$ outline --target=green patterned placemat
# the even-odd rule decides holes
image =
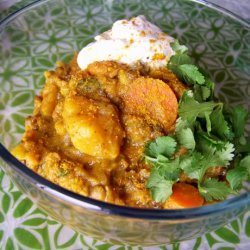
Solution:
[[[247,213],[228,225],[213,232],[193,240],[160,247],[146,247],[148,248],[112,245],[108,243],[99,241],[80,234],[57,222],[41,211],[24,195],[14,186],[4,172],[0,170],[0,198],[1,202],[0,211],[0,249],[68,249],[72,250],[81,249],[98,249],[102,250],[109,249],[139,249],[217,249],[249,249],[250,245],[250,212]],[[64,49],[68,46],[68,50],[71,54],[73,48],[81,46],[81,43],[86,43],[90,40],[89,36],[92,32],[91,27],[91,16],[96,15],[97,20],[103,18],[99,13],[101,11],[95,6],[88,5],[88,10],[89,16],[84,17],[90,25],[88,30],[79,30],[77,45],[66,44],[68,34],[59,31],[61,26],[68,25],[67,20],[58,20],[52,28],[58,31],[54,37],[50,32],[46,32],[38,37],[32,48],[42,56],[31,62],[22,59],[22,63],[15,62],[11,65],[0,65],[0,80],[5,77],[15,82],[23,84],[20,88],[21,91],[16,91],[15,98],[9,92],[8,86],[3,87],[6,93],[0,97],[5,99],[13,110],[18,109],[18,115],[12,117],[11,119],[3,115],[5,110],[2,103],[3,99],[0,99],[0,124],[2,139],[9,144],[13,144],[13,138],[9,135],[11,130],[17,133],[22,132],[23,126],[13,128],[12,120],[19,124],[23,124],[23,117],[31,112],[31,104],[34,97],[34,92],[29,90],[29,79],[31,72],[25,72],[25,62],[34,64],[34,74],[37,79],[35,88],[41,87],[43,80],[40,76],[43,71],[52,67],[57,59],[62,57],[59,47],[54,46],[54,39],[59,39]],[[217,55],[225,57],[225,65],[231,64],[233,59],[227,49],[232,47],[236,53],[239,48],[237,44],[225,40],[223,45],[215,42],[210,44],[215,48],[222,53]],[[211,24],[211,30],[207,32],[208,39],[216,35],[224,24],[221,20],[212,19],[204,14],[204,22],[205,28]],[[33,1],[25,0],[5,11],[0,14],[0,19],[16,10],[22,6],[28,4]],[[217,82],[227,81],[226,76],[222,74],[224,69],[214,69],[214,74]],[[203,55],[204,48],[194,43],[191,32],[189,36],[194,48],[193,52],[197,55]],[[55,19],[60,10],[53,8],[40,13],[41,16],[46,15]],[[173,29],[179,37],[187,28],[187,24],[181,22]],[[27,52],[23,46],[22,49],[11,51],[23,59]],[[115,9],[114,18],[117,19],[123,16],[123,7]],[[136,3],[126,8],[130,15],[137,11]],[[151,6],[153,11],[164,10],[164,6],[157,4]],[[224,92],[230,93],[232,86],[229,79]],[[243,98],[248,98],[248,88],[245,88],[245,93],[242,89]],[[16,74],[18,78],[10,79],[12,74],[17,71],[22,73]],[[32,20],[33,24],[39,26],[39,18]],[[10,36],[16,35],[19,40],[26,38],[10,32]],[[236,103],[240,97],[231,97]],[[172,8],[171,3],[165,11]],[[195,10],[189,9],[196,16]],[[212,60],[209,68],[213,68]],[[158,19],[160,19],[161,12],[159,11]],[[169,23],[169,28],[173,24]],[[50,53],[49,58],[46,53]],[[208,61],[212,58],[207,57]],[[74,21],[77,23],[77,17]],[[77,16],[77,9],[75,15]],[[244,81],[242,85],[244,88]]]
[[[7,9],[5,6],[4,2],[1,3],[1,0],[0,1],[0,7],[3,7],[1,8],[0,9],[0,20],[4,19],[6,17],[10,14],[13,13],[18,10],[25,6],[26,6],[31,3],[35,1],[33,0],[20,0],[16,1],[16,3],[12,5],[10,5]]]

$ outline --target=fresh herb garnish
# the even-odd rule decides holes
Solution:
[[[212,102],[204,102],[200,103],[194,99],[194,95],[192,91],[188,89],[183,95],[180,101],[179,106],[179,115],[182,119],[187,121],[191,127],[192,126],[193,126],[197,118],[205,118],[211,114],[214,108],[222,104],[218,103]]]
[[[161,156],[168,157],[172,155],[175,152],[177,143],[176,142],[174,139],[168,136],[164,136],[156,138],[154,142],[147,144],[145,150],[146,158],[147,160],[147,158],[151,160],[155,159],[156,162],[157,158],[157,157]],[[168,145],[168,147],[165,146]]]
[[[191,88],[184,93],[179,102],[179,117],[176,123],[176,130],[174,134],[170,136],[159,137],[147,144],[144,153],[146,163],[152,166],[151,170],[151,174],[147,182],[146,186],[150,191],[153,199],[158,202],[165,202],[172,193],[172,187],[174,183],[179,181],[181,173],[192,179],[196,182],[199,191],[206,201],[219,200],[223,200],[231,193],[235,193],[241,188],[242,182],[250,179],[250,139],[244,139],[244,130],[248,113],[243,107],[239,106],[232,108],[227,107],[214,99],[214,83],[206,76],[202,72],[198,67],[192,64],[192,59],[187,55],[188,49],[177,41],[172,44],[172,48],[176,53],[171,57],[167,66],[178,78],[186,83]],[[206,175],[207,171],[218,166],[228,169],[224,182],[215,177],[212,178]],[[184,153],[180,153],[183,148]]]
[[[192,64],[192,60],[191,57],[189,57],[187,53],[188,51],[187,47],[180,45],[178,41],[176,40],[175,42],[171,44],[173,50],[174,50],[175,54],[171,57],[169,62],[167,66],[173,72],[181,79],[187,83],[187,84],[191,84],[193,85],[195,84],[202,85],[205,83],[205,79],[201,72],[199,71],[198,67]]]
[[[236,166],[232,169],[227,172],[226,178],[229,183],[231,188],[234,190],[238,190],[241,188],[243,180],[244,181],[250,180],[250,155],[247,155],[247,156],[240,160]]]
[[[231,190],[225,182],[218,181],[217,179],[207,178],[202,184],[198,186],[199,191],[202,196],[206,199],[206,201],[220,200],[224,200],[231,192],[232,194]]]
[[[169,180],[165,180],[163,176],[159,174],[159,172],[157,168],[153,167],[151,171],[151,175],[149,181],[148,179],[147,185],[146,187],[150,189],[152,198],[157,202],[164,202],[172,193],[172,186],[174,182]]]

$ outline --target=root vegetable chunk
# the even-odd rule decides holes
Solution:
[[[161,124],[161,125],[167,133],[171,129],[175,122],[177,117],[178,109],[178,104],[176,96],[172,90],[167,84],[160,80],[156,79],[143,77],[139,77],[133,81],[128,86],[122,97],[125,105],[126,112],[137,115],[142,116],[149,122],[153,124]]]
[[[119,154],[121,145],[124,134],[119,122],[117,111],[113,105],[107,102],[98,101],[94,101],[81,96],[72,96],[65,99],[63,114],[64,124],[74,146],[76,148],[82,152],[93,156],[105,159],[115,159]]]
[[[189,184],[183,183],[175,183],[173,186],[173,193],[165,203],[164,208],[176,209],[181,208],[189,208],[198,207],[203,205],[204,201],[203,197],[200,195],[198,189],[193,186]]]

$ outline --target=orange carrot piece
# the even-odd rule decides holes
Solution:
[[[155,124],[161,124],[165,131],[168,132],[174,124],[176,120],[178,112],[178,104],[176,96],[172,90],[167,84],[160,80],[157,79],[142,77],[137,78],[128,85],[126,91],[122,97],[125,105],[126,110],[128,113],[138,115],[143,117],[149,122]]]
[[[197,188],[189,184],[183,183],[175,183],[173,186],[173,192],[172,194],[166,202],[164,206],[164,208],[190,208],[202,206],[204,203],[204,199],[200,194]]]

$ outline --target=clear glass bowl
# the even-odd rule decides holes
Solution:
[[[250,206],[250,196],[248,187],[244,190],[241,195],[216,204],[194,209],[176,210],[157,210],[129,208],[109,204],[78,195],[62,188],[46,180],[30,170],[12,156],[8,150],[19,141],[24,130],[24,118],[32,112],[34,95],[42,88],[44,81],[43,72],[54,67],[56,60],[68,61],[74,53],[92,40],[94,36],[108,29],[115,20],[142,14],[161,27],[164,31],[177,38],[189,47],[192,55],[198,64],[210,73],[211,77],[216,83],[216,95],[223,101],[233,105],[242,104],[250,111],[249,56],[249,47],[250,35],[249,24],[227,12],[214,6],[198,1],[121,0],[117,1],[86,0],[80,1],[61,0],[47,1],[36,1],[36,2],[18,11],[1,22],[0,27],[0,116],[1,142],[0,149],[2,160],[1,165],[17,186],[40,208],[57,220],[84,234],[106,241],[135,245],[156,245],[185,240],[196,237],[227,224],[234,218],[248,210]],[[250,133],[249,125],[246,133]]]

